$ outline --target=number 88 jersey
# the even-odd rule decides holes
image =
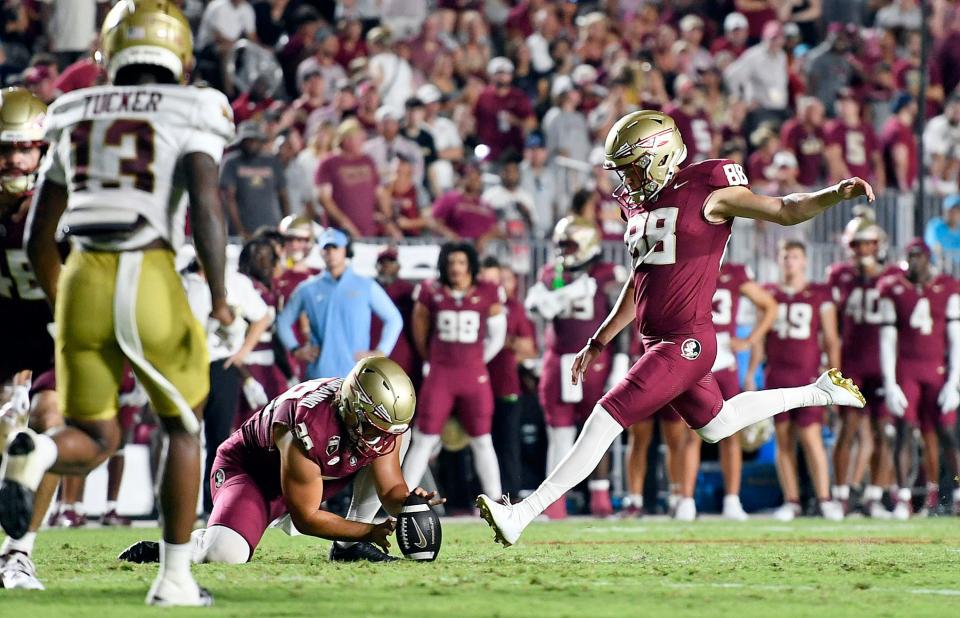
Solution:
[[[181,167],[182,158],[193,152],[209,154],[217,164],[234,129],[231,109],[225,95],[214,89],[175,85],[145,85],[141,86],[102,86],[74,91],[59,98],[49,107],[47,133],[51,146],[41,169],[42,177],[69,188],[68,206],[62,224],[66,231],[79,238],[82,245],[92,249],[120,251],[138,247],[160,238],[176,249],[182,240],[186,179]]]
[[[719,224],[706,220],[703,210],[707,199],[714,190],[730,186],[748,186],[748,180],[740,164],[724,159],[711,159],[690,165],[680,170],[669,185],[665,186],[650,202],[639,205],[621,202],[621,215],[628,225],[624,237],[633,267],[634,294],[641,335],[652,336],[693,332],[702,328],[711,328],[713,300],[720,264],[731,230],[732,219]]]
[[[505,293],[501,287],[478,281],[462,294],[454,292],[437,281],[428,281],[419,285],[414,292],[415,300],[425,306],[431,317],[431,330],[428,353],[431,366],[461,367],[473,369],[485,367],[483,356],[483,343],[486,336],[487,322],[492,307],[505,302]]]

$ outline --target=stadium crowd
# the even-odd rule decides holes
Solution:
[[[889,394],[898,377],[896,342],[882,349],[881,326],[899,328],[891,284],[893,257],[907,256],[911,282],[933,280],[928,262],[953,272],[960,241],[960,9],[945,0],[930,1],[931,50],[922,91],[920,0],[555,0],[352,0],[183,0],[178,3],[194,25],[196,62],[192,77],[229,95],[238,136],[221,165],[220,185],[231,234],[241,246],[236,274],[227,279],[228,298],[248,326],[243,333],[210,332],[212,394],[205,410],[208,468],[229,431],[299,380],[345,374],[356,359],[385,353],[402,365],[420,390],[414,443],[403,471],[414,487],[441,443],[459,456],[442,453],[435,479],[454,499],[461,484],[480,484],[486,494],[523,495],[572,448],[578,426],[605,388],[619,380],[639,351],[636,337],[615,343],[579,389],[568,386],[569,361],[612,307],[626,273],[601,248],[619,246],[624,234],[614,175],[602,169],[604,136],[621,116],[636,109],[659,109],[673,116],[688,150],[687,163],[722,157],[741,164],[754,191],[777,196],[860,175],[898,215],[885,231],[866,210],[825,235],[810,227],[793,231],[764,257],[777,264],[760,286],[743,266],[725,265],[713,307],[722,353],[715,368],[725,395],[778,380],[775,363],[790,364],[776,348],[804,335],[819,368],[821,351],[828,363],[887,386],[869,415],[809,410],[723,441],[704,456],[719,459],[724,481],[722,512],[731,519],[748,518],[739,496],[743,453],[776,434],[784,520],[806,512],[838,519],[858,506],[871,516],[908,518],[913,511],[960,513],[960,490],[939,480],[957,475],[957,426],[925,381],[901,401]],[[94,0],[5,0],[0,73],[6,85],[23,85],[45,102],[102,80],[96,32],[109,2]],[[667,510],[680,520],[694,519],[701,441],[667,411],[631,429],[622,491],[611,492],[611,461],[602,462],[586,488],[588,506],[573,500],[570,507],[602,516]],[[442,244],[437,282],[403,281],[397,244]],[[209,311],[202,271],[187,250],[180,265],[194,313],[204,322]],[[850,255],[822,285],[823,272],[807,272],[808,252],[839,239]],[[129,384],[128,440],[149,443],[152,423],[142,395]],[[82,483],[63,484],[56,525],[83,525]],[[348,258],[358,242],[390,245],[377,255],[375,281],[354,273]],[[122,465],[114,464],[105,523],[126,523],[115,507]],[[954,309],[952,303],[931,328],[946,350]],[[668,487],[662,504],[643,500],[646,476]],[[958,360],[943,354],[939,382],[960,379]],[[939,213],[913,202],[920,175]],[[657,439],[666,453],[647,475],[647,448]],[[915,212],[926,213],[924,242],[913,242]],[[747,329],[737,310],[741,295],[755,307]],[[549,517],[565,517],[568,503],[562,499],[547,510]],[[926,121],[921,162],[916,125],[921,113]],[[935,279],[948,293],[958,285],[951,279]],[[460,425],[443,423],[455,410]]]

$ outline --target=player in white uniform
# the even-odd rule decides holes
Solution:
[[[174,265],[174,252],[182,240],[185,191],[190,197],[191,228],[212,296],[211,318],[227,331],[245,327],[227,306],[224,285],[225,242],[223,216],[218,194],[218,162],[234,128],[228,100],[216,90],[183,86],[192,56],[190,25],[169,0],[120,0],[107,15],[101,33],[102,55],[111,85],[79,90],[63,96],[49,109],[47,135],[51,145],[43,166],[28,226],[27,252],[42,287],[56,312],[56,365],[61,409],[69,426],[47,435],[26,430],[15,435],[8,445],[6,470],[0,488],[0,523],[13,539],[24,539],[34,506],[34,494],[45,471],[61,474],[84,474],[111,456],[120,441],[117,394],[124,364],[129,362],[160,418],[168,441],[158,489],[164,541],[159,574],[146,598],[150,605],[210,605],[212,598],[196,584],[190,572],[190,539],[200,482],[199,415],[209,390],[208,363],[204,330],[193,317]],[[62,268],[55,238],[58,229],[71,238],[73,250]]]

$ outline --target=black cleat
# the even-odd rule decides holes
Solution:
[[[34,497],[34,492],[19,482],[9,479],[0,480],[0,526],[12,539],[20,539],[27,533],[33,513]],[[29,433],[21,431],[10,443],[6,452],[8,472],[13,458],[30,455],[35,450],[35,444]]]
[[[133,544],[121,552],[117,559],[123,561],[140,564],[153,563],[158,563],[160,560],[160,542],[143,540]]]
[[[329,554],[330,561],[339,562],[356,562],[360,561],[375,562],[388,562],[397,561],[400,559],[390,555],[382,551],[372,544],[368,542],[357,542],[348,547],[342,547],[337,542],[333,542]]]

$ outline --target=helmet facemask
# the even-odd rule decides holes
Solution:
[[[573,217],[566,217],[558,222],[554,229],[553,240],[557,259],[563,266],[565,270],[575,270],[581,268],[600,254],[602,249],[599,230],[593,222]]]
[[[47,144],[43,142],[0,142],[0,151],[2,158],[6,163],[0,171],[0,194],[8,196],[19,197],[29,194],[34,188],[39,172],[39,164]],[[15,165],[12,160],[18,150],[26,157],[32,156],[26,152],[35,148],[39,150],[37,160],[28,170]]]
[[[409,429],[415,403],[412,384],[396,363],[385,358],[373,358],[361,360],[342,383],[338,399],[338,409],[341,419],[346,427],[349,439],[363,455],[381,456],[390,453],[394,449],[397,437]]]
[[[638,206],[651,200],[665,187],[671,182],[677,171],[679,165],[685,160],[687,152],[685,146],[671,151],[664,151],[656,141],[665,137],[660,134],[655,134],[637,145],[637,148],[644,148],[643,144],[649,143],[649,148],[633,161],[623,166],[614,168],[605,166],[617,174],[621,182],[613,194],[614,198],[627,205]]]

